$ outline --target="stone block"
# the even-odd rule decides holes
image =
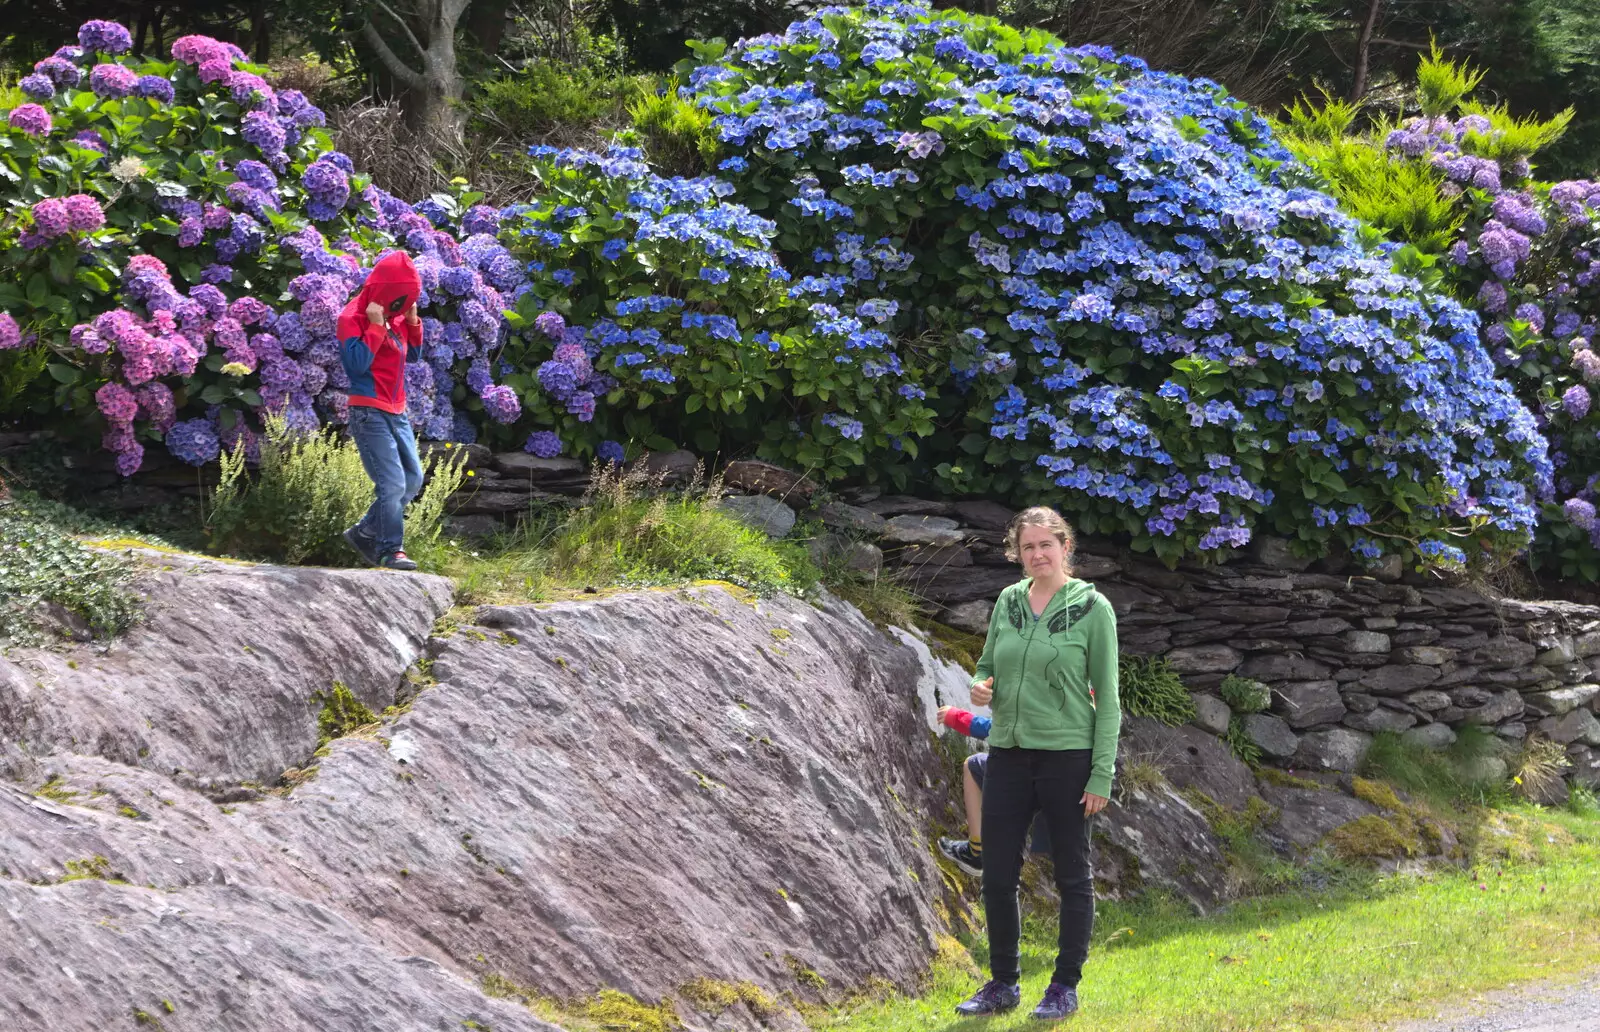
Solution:
[[[1299,745],[1299,739],[1284,720],[1270,714],[1259,713],[1243,716],[1242,721],[1246,736],[1259,747],[1264,755],[1279,760],[1286,760],[1295,754]]]
[[[885,542],[899,544],[946,545],[960,545],[964,538],[955,520],[939,516],[905,514],[894,516],[888,520],[880,536]],[[1011,579],[1016,580],[1016,571],[1011,571]]]
[[[1331,680],[1284,683],[1273,691],[1272,710],[1281,716],[1292,728],[1300,729],[1322,724],[1338,723],[1348,711],[1336,682]]]
[[[1307,681],[1328,679],[1333,668],[1321,662],[1296,656],[1267,654],[1251,657],[1242,664],[1237,672],[1242,676],[1273,683],[1280,683],[1288,681]]]
[[[797,518],[794,510],[776,498],[765,495],[746,495],[742,496],[729,496],[718,500],[716,505],[740,521],[774,539],[786,537],[793,529]]]
[[[1548,691],[1529,693],[1525,697],[1529,705],[1548,715],[1558,716],[1587,705],[1600,694],[1600,684],[1579,684]]]
[[[1409,713],[1404,713],[1381,706],[1367,714],[1351,714],[1344,719],[1344,723],[1351,728],[1369,733],[1388,732],[1403,732],[1418,723],[1417,718]]]
[[[1388,654],[1391,650],[1391,640],[1388,634],[1367,630],[1353,630],[1344,634],[1343,641],[1349,652],[1356,654]]]
[[[882,533],[887,524],[887,519],[867,509],[840,502],[828,502],[816,508],[815,515],[825,527],[834,530],[877,536]]]
[[[993,608],[993,602],[986,600],[975,600],[959,604],[945,611],[942,618],[944,623],[959,630],[976,635],[985,635],[988,629]]]
[[[1201,693],[1191,695],[1196,711],[1196,716],[1192,722],[1196,726],[1215,735],[1225,734],[1230,724],[1232,714],[1228,705],[1215,695]]]
[[[818,490],[818,484],[803,475],[773,464],[758,460],[740,460],[728,464],[723,471],[723,482],[728,486],[754,494],[761,494],[783,499],[795,504],[808,500]]]
[[[1441,672],[1435,667],[1412,664],[1393,664],[1371,670],[1362,677],[1358,683],[1366,690],[1376,694],[1391,695],[1403,694],[1429,685],[1439,678]]]
[[[1455,657],[1454,650],[1436,646],[1417,645],[1400,648],[1395,655],[1396,659],[1402,663],[1435,666],[1442,666],[1452,661]]]
[[[1404,730],[1401,737],[1409,743],[1433,750],[1445,749],[1456,741],[1456,733],[1446,725],[1441,723],[1430,723]]]
[[[1235,670],[1243,660],[1243,655],[1231,647],[1213,644],[1209,645],[1198,645],[1174,649],[1167,654],[1166,659],[1179,674],[1197,673],[1226,673]]]
[[[1371,745],[1371,736],[1346,728],[1338,728],[1326,731],[1314,731],[1301,736],[1298,748],[1293,758],[1293,765],[1317,771],[1352,772],[1359,767]]]

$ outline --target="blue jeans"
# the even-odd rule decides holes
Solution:
[[[376,499],[356,528],[357,535],[371,544],[373,553],[381,558],[402,550],[405,506],[419,493],[423,484],[423,473],[412,428],[406,413],[392,414],[370,406],[351,406],[349,410],[349,431],[358,449],[365,469],[376,487]]]

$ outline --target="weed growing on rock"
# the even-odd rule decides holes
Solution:
[[[1433,750],[1411,742],[1394,733],[1382,732],[1376,735],[1360,769],[1366,777],[1383,779],[1414,795],[1444,803],[1484,802],[1498,791],[1500,786],[1483,781],[1481,760],[1496,754],[1499,748],[1498,739],[1492,732],[1472,725],[1459,728],[1457,740],[1448,750]]]
[[[596,1022],[606,1029],[618,1032],[672,1032],[682,1027],[677,1014],[669,1000],[650,1006],[616,989],[607,988],[600,991],[595,999],[581,1005],[579,1012],[582,1016]]]
[[[358,699],[342,681],[335,681],[329,693],[318,693],[313,696],[313,702],[319,701],[323,703],[318,719],[318,736],[317,743],[319,749],[361,727],[377,723],[378,719],[368,707]]]
[[[1530,737],[1525,743],[1514,764],[1512,780],[1524,797],[1534,801],[1545,801],[1562,794],[1560,786],[1571,763],[1562,745],[1542,737]]]
[[[1171,726],[1179,726],[1192,720],[1196,714],[1193,700],[1178,674],[1164,657],[1140,657],[1124,655],[1120,659],[1119,690],[1123,709],[1131,715],[1153,718]]]
[[[1223,737],[1224,742],[1235,757],[1253,769],[1260,766],[1263,754],[1261,749],[1250,737],[1240,716],[1236,714],[1230,720],[1228,728]]]
[[[1569,811],[1578,816],[1591,819],[1600,818],[1600,801],[1592,790],[1580,785],[1574,784],[1569,787],[1567,807]]]
[[[679,493],[666,494],[645,473],[597,472],[583,509],[576,510],[551,540],[552,572],[561,579],[595,585],[625,583],[655,584],[702,580],[722,580],[764,596],[779,592],[806,593],[817,583],[817,571],[798,543],[773,540],[717,506],[721,484],[696,481]]]
[[[748,1007],[757,1017],[766,1017],[777,1008],[772,998],[758,986],[748,981],[736,983],[714,980],[702,977],[680,986],[679,993],[700,1011],[708,1013],[719,1013],[742,1003]]]
[[[1219,689],[1221,697],[1235,713],[1246,714],[1265,712],[1270,704],[1270,688],[1259,681],[1230,674],[1223,681]]]

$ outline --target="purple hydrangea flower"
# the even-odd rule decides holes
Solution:
[[[579,387],[579,380],[576,370],[566,362],[553,359],[539,365],[536,375],[542,388],[554,397],[563,400],[569,397]]]
[[[500,424],[514,423],[521,413],[521,402],[513,388],[502,385],[491,385],[483,390],[480,395],[487,413],[491,419]]]
[[[136,398],[127,388],[116,382],[108,382],[100,387],[96,393],[97,406],[108,421],[127,423],[132,421],[137,415],[138,407]]]
[[[1596,510],[1593,504],[1586,500],[1579,498],[1572,498],[1565,502],[1563,508],[1568,522],[1584,531],[1591,531],[1595,529],[1596,521]]]
[[[576,416],[580,422],[591,422],[595,413],[596,403],[595,397],[591,392],[579,390],[573,393],[566,401],[566,408],[569,414]]]
[[[597,456],[603,462],[615,464],[620,466],[625,460],[625,449],[620,443],[612,440],[601,441],[597,449]]]
[[[537,330],[553,339],[561,339],[565,329],[565,323],[563,318],[558,312],[546,311],[536,317],[534,323]]]
[[[60,57],[52,56],[35,64],[34,71],[47,76],[58,89],[76,87],[82,80],[82,70],[74,63]]]
[[[286,132],[277,122],[273,116],[261,111],[252,111],[244,116],[241,134],[246,141],[258,147],[262,154],[270,158],[282,154],[286,143]]]
[[[91,196],[83,194],[73,194],[63,200],[70,222],[70,227],[73,231],[86,232],[101,228],[105,223],[105,214],[99,202]]]
[[[1600,356],[1587,348],[1580,348],[1574,352],[1572,359],[1573,365],[1585,381],[1592,383],[1600,379]]]
[[[497,233],[501,219],[501,211],[489,205],[480,204],[470,207],[464,215],[461,224],[462,232],[467,235],[484,234],[493,235]]]
[[[19,88],[28,96],[37,100],[49,100],[55,95],[56,89],[55,83],[48,75],[36,72],[21,79],[18,84]]]
[[[563,444],[556,433],[549,431],[538,431],[531,433],[524,445],[524,451],[541,458],[555,458],[563,452]]]
[[[23,339],[20,328],[14,318],[8,313],[0,312],[0,350],[12,350],[21,346]]]
[[[1562,395],[1561,402],[1563,408],[1571,419],[1575,421],[1581,420],[1588,414],[1591,404],[1591,396],[1587,388],[1579,384],[1575,384],[1567,389]]]
[[[85,129],[76,134],[73,138],[73,142],[82,147],[97,151],[103,154],[108,152],[108,146],[104,138],[98,131],[91,129]]]
[[[145,75],[138,78],[135,88],[135,94],[162,103],[171,103],[175,97],[175,89],[171,81],[162,76],[152,75]]]
[[[126,52],[132,48],[132,38],[129,30],[117,22],[100,20],[91,20],[81,25],[78,35],[79,43],[85,52],[101,52],[114,55]]]
[[[138,77],[132,70],[117,64],[99,64],[90,72],[90,86],[93,92],[102,97],[112,99],[126,97],[133,92],[138,82]]]
[[[45,136],[52,130],[52,119],[48,112],[40,105],[31,103],[17,106],[10,112],[8,122],[11,127],[34,136]]]
[[[53,239],[71,231],[71,216],[64,200],[57,198],[48,198],[34,204],[31,211],[36,231],[46,239]]]

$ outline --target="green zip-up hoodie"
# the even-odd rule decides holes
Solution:
[[[1029,601],[1031,577],[1004,589],[996,602],[973,684],[993,676],[992,726],[988,741],[992,747],[1056,750],[1093,749],[1092,766],[1087,792],[1110,797],[1121,719],[1118,685],[1118,644],[1114,611],[1109,601],[1085,581],[1069,579],[1035,620]]]

